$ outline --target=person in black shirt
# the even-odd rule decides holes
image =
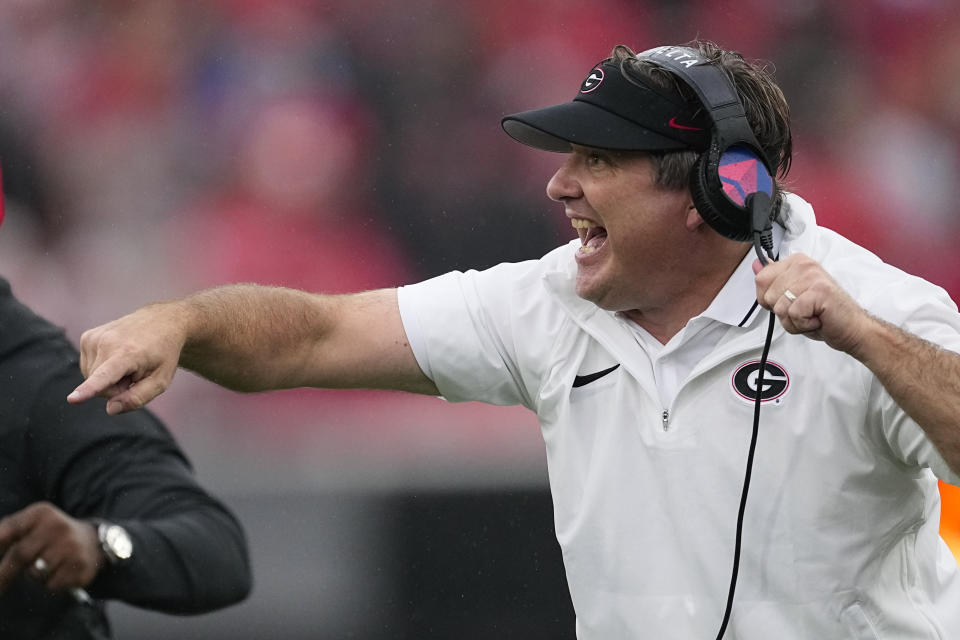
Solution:
[[[14,297],[9,284],[0,277],[0,638],[33,639],[102,639],[112,637],[103,602],[113,598],[136,606],[174,614],[194,614],[213,610],[244,600],[251,590],[251,576],[246,539],[242,527],[226,506],[198,485],[186,456],[160,421],[151,413],[139,412],[116,418],[106,417],[102,402],[70,406],[63,397],[83,380],[76,350],[60,329],[31,311]]]

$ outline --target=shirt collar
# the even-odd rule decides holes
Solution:
[[[691,324],[699,319],[718,321],[733,326],[740,326],[746,324],[753,314],[757,305],[756,294],[755,276],[752,266],[757,254],[751,247],[733,273],[717,295],[706,309],[698,316],[692,319]],[[773,224],[774,255],[779,254],[785,230],[778,224]]]

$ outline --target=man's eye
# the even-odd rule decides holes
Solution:
[[[606,160],[606,156],[599,152],[590,152],[588,155],[588,160],[589,164],[594,165],[605,162]]]

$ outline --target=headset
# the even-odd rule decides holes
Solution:
[[[768,254],[772,249],[772,218],[776,189],[770,162],[748,123],[743,106],[731,81],[723,70],[706,59],[694,48],[677,46],[661,46],[637,54],[637,60],[645,61],[672,72],[694,91],[708,114],[711,124],[711,137],[708,149],[700,154],[690,173],[689,184],[692,198],[703,220],[723,236],[738,241],[762,241],[757,251],[762,263],[767,263],[760,249],[761,245]],[[628,74],[623,74],[632,82]]]
[[[698,211],[706,223],[723,236],[736,241],[753,241],[757,256],[764,265],[777,258],[773,255],[772,226],[776,189],[770,162],[751,129],[734,85],[723,70],[706,59],[696,50],[688,47],[662,46],[639,53],[636,57],[672,72],[694,91],[707,112],[711,122],[711,137],[709,147],[700,155],[692,168],[689,179],[691,196]],[[753,428],[738,515],[732,573],[724,615],[717,637],[721,640],[729,623],[739,568],[744,516],[758,434],[763,380],[775,319],[771,311],[760,363],[753,420]],[[639,83],[624,72],[624,76],[633,83]]]

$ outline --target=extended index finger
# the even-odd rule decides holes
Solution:
[[[67,397],[67,401],[74,404],[82,403],[98,395],[103,395],[110,397],[121,391],[116,385],[123,379],[136,371],[136,367],[126,361],[123,357],[116,356],[105,361],[92,371],[85,381],[76,387]]]

